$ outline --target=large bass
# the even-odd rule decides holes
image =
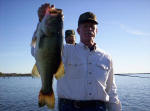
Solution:
[[[35,52],[35,57],[36,63],[33,68],[32,72],[33,76],[35,74],[37,75],[39,72],[41,79],[42,87],[39,93],[39,107],[46,105],[50,108],[54,108],[55,100],[55,98],[54,93],[52,87],[54,73],[56,76],[56,78],[58,78],[64,74],[64,70],[63,65],[61,58],[63,45],[63,13],[61,9],[52,8],[54,9],[49,9],[43,19],[39,25],[36,34],[36,38],[37,36],[35,43],[36,41]]]

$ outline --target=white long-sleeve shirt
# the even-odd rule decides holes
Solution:
[[[82,43],[80,42],[79,44],[73,45],[66,45],[64,46],[63,55],[63,61],[65,68],[65,73],[64,77],[63,77],[57,81],[57,93],[59,98],[63,98],[77,100],[99,100],[103,101],[108,102],[108,105],[109,111],[121,111],[121,104],[118,98],[117,92],[116,91],[116,87],[115,80],[113,74],[113,70],[112,61],[110,57],[103,51],[96,46],[96,49],[92,51]]]
[[[63,51],[63,61],[65,68],[65,76],[58,80],[57,83],[57,89],[58,97],[60,98],[64,98],[78,100],[99,100],[108,102],[108,105],[109,111],[121,111],[121,104],[118,98],[117,92],[116,91],[117,89],[115,84],[115,80],[113,74],[113,70],[112,61],[110,57],[103,51],[96,46],[96,49],[92,51],[82,43],[80,42],[79,44],[73,45],[65,45]],[[31,46],[31,53],[34,57],[35,55],[35,46]],[[37,29],[36,30],[33,36],[34,37],[36,37]],[[37,27],[38,28],[39,24]]]

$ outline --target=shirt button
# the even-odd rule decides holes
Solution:
[[[93,83],[91,82],[87,83],[90,85]]]
[[[90,61],[88,64],[92,64]]]
[[[90,76],[92,73],[93,72],[89,72]]]
[[[90,97],[92,94],[93,93],[89,93]]]

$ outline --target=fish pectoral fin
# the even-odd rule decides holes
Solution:
[[[62,77],[62,75],[63,77],[65,72],[64,69],[64,65],[62,61],[61,61],[58,69],[56,73],[55,74],[55,78],[58,79]]]
[[[39,107],[44,107],[42,106],[47,105],[48,108],[53,109],[55,105],[55,98],[53,90],[51,94],[43,94],[40,90],[39,96],[38,100],[39,98],[38,104],[39,102]]]
[[[31,46],[35,48],[36,45],[37,37],[33,37],[33,38],[31,42]]]
[[[40,75],[37,68],[36,63],[33,67],[32,72],[32,76],[35,77],[40,77]]]

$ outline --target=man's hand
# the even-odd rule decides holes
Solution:
[[[43,4],[42,4],[40,8],[39,6],[38,13],[39,21],[41,22],[45,15],[47,10],[55,7],[54,6],[54,5],[49,6],[51,5],[47,3]]]

